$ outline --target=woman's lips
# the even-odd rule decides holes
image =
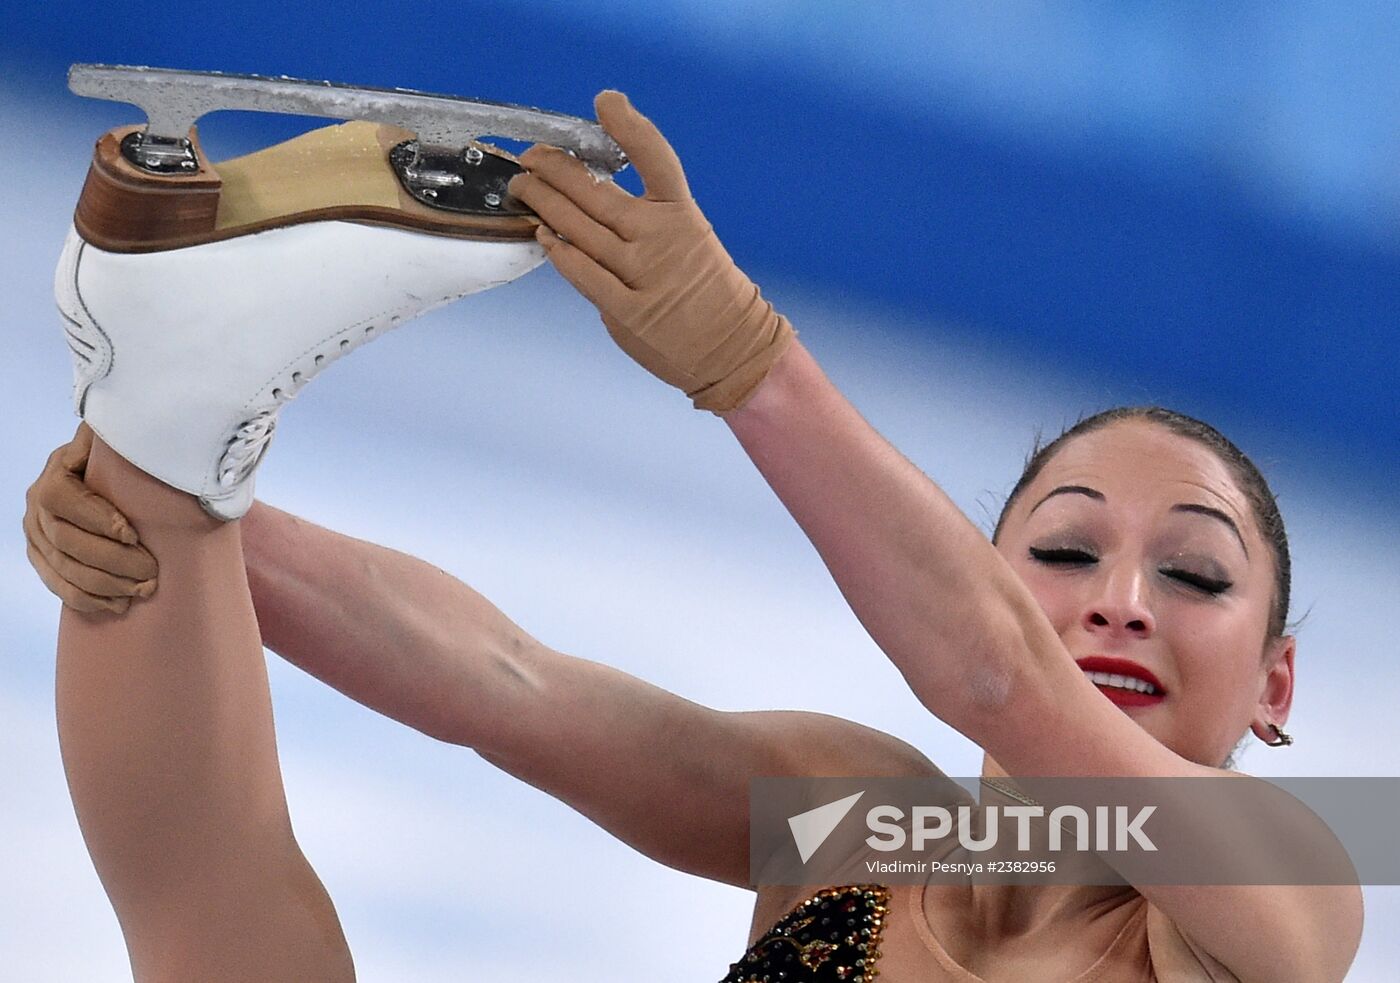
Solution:
[[[1155,675],[1145,667],[1129,660],[1096,655],[1075,660],[1084,673],[1105,674],[1143,681],[1151,685],[1155,691],[1151,693],[1095,681],[1096,688],[1116,705],[1123,707],[1139,707],[1155,705],[1165,699],[1165,689]]]
[[[1163,694],[1151,694],[1110,686],[1095,684],[1096,689],[1116,705],[1123,707],[1139,707],[1155,705],[1165,700]]]

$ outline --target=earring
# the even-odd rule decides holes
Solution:
[[[1294,738],[1283,731],[1275,724],[1269,722],[1268,727],[1273,732],[1275,739],[1270,741],[1264,741],[1266,746],[1275,747],[1291,746],[1294,742]]]

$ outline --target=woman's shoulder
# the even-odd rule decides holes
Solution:
[[[789,763],[788,774],[816,777],[940,777],[944,775],[929,758],[911,744],[887,732],[846,718],[820,712],[800,710],[766,710],[741,712],[753,725],[778,736]]]

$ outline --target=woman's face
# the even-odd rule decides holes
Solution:
[[[1208,447],[1147,421],[1129,419],[1072,439],[1056,452],[1033,482],[1024,489],[1002,528],[998,548],[1031,591],[1076,663],[1095,657],[1133,664],[1099,662],[1098,670],[1112,675],[1156,679],[1158,693],[1143,693],[1135,680],[1096,678],[1097,689],[1160,741],[1184,757],[1202,764],[1219,765],[1248,726],[1267,737],[1267,722],[1283,724],[1292,698],[1293,639],[1266,640],[1275,573],[1271,549],[1256,525],[1250,505],[1225,464]]]

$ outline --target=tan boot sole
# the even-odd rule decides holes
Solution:
[[[119,127],[100,138],[73,220],[80,235],[94,247],[113,252],[153,252],[189,246],[305,222],[339,220],[381,225],[461,238],[500,240],[530,240],[539,221],[533,215],[468,215],[430,207],[414,199],[404,188],[388,159],[389,150],[414,134],[394,126],[355,121],[319,129],[249,155],[206,165],[195,131],[190,136],[201,168],[187,175],[151,174],[130,163],[120,151],[121,140],[141,126]],[[512,154],[486,144],[477,144],[485,152],[514,162]]]

